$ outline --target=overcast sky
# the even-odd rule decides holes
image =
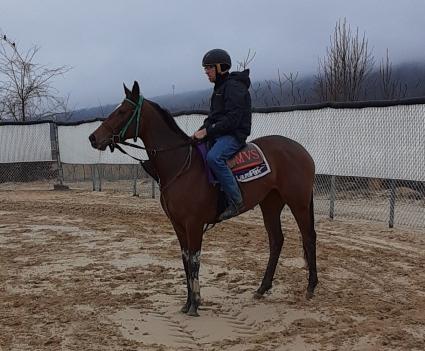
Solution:
[[[0,0],[0,33],[6,33],[23,51],[36,44],[41,47],[36,62],[53,66],[71,65],[73,69],[62,78],[57,78],[54,85],[63,95],[70,94],[70,108],[79,108],[119,102],[123,97],[122,82],[130,84],[138,79],[144,96],[151,97],[172,92],[173,83],[177,93],[211,87],[204,75],[200,64],[203,54],[211,48],[225,48],[231,55],[234,62],[241,61],[250,49],[256,52],[256,57],[250,67],[252,80],[277,78],[277,69],[286,73],[298,71],[301,77],[316,72],[318,59],[324,55],[336,22],[344,16],[353,29],[359,28],[360,33],[365,33],[377,62],[384,57],[387,47],[393,64],[405,61],[425,61],[425,0],[296,0],[292,1],[276,0],[166,0]]]

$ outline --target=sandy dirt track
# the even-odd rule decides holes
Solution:
[[[197,319],[178,312],[185,299],[184,276],[177,239],[157,200],[132,197],[127,194],[89,192],[76,190],[60,191],[0,191],[0,350],[222,350],[237,351],[260,350],[425,350],[425,233],[408,229],[388,229],[382,224],[360,221],[317,219],[319,285],[311,302],[304,299],[307,275],[303,265],[300,236],[290,213],[285,212],[283,222],[285,242],[271,293],[261,300],[254,300],[252,294],[261,281],[268,258],[267,238],[258,209],[218,226],[205,235],[200,273],[202,304]]]

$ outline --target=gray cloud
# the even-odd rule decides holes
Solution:
[[[22,49],[35,45],[41,46],[38,62],[52,66],[69,65],[74,69],[54,83],[61,93],[71,95],[71,107],[94,106],[119,101],[122,96],[122,81],[131,84],[134,79],[140,82],[143,93],[148,97],[172,92],[171,85],[175,85],[177,93],[209,87],[200,66],[200,61],[205,51],[217,47],[228,49],[235,62],[244,58],[250,48],[258,53],[251,67],[253,80],[276,77],[278,67],[282,72],[298,72],[302,75],[316,71],[318,58],[323,56],[329,43],[329,38],[338,19],[345,17],[353,29],[359,28],[360,33],[365,32],[377,60],[384,56],[388,47],[393,64],[408,60],[425,60],[425,2],[421,0],[391,1],[379,0],[362,0],[352,1],[330,0],[279,1],[227,0],[206,1],[202,0],[130,0],[119,2],[92,0],[31,0],[15,0],[0,3],[0,29],[14,39]]]

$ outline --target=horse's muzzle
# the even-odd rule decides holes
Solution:
[[[93,133],[89,136],[89,140],[90,142],[92,147],[97,149],[98,147],[94,133]]]

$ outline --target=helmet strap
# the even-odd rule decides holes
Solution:
[[[222,75],[228,72],[229,70],[229,69],[222,71],[221,68],[221,64],[217,64],[215,65],[216,69],[216,73]]]
[[[221,75],[222,74],[221,69],[221,65],[220,64],[216,64],[215,66],[216,70],[216,73]]]

